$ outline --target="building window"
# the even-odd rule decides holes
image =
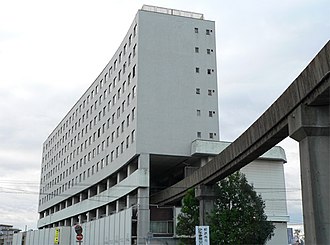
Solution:
[[[117,120],[120,116],[121,110],[120,105],[117,109]]]
[[[214,133],[209,133],[209,138],[212,139],[213,139],[216,134]]]
[[[116,129],[116,138],[120,137],[119,136],[119,125]]]
[[[123,153],[124,149],[124,142],[121,142],[121,146],[120,151],[121,149],[121,155]]]
[[[136,43],[133,48],[133,57],[135,57],[136,53]]]
[[[212,30],[208,29],[206,29],[206,35],[210,35],[212,32]]]
[[[136,97],[136,87],[135,85],[132,89],[132,99]]]
[[[135,108],[133,108],[132,111],[132,122],[135,118]]]
[[[129,37],[129,46],[131,46],[132,38],[132,33]]]
[[[212,96],[212,90],[209,89],[208,91],[208,95],[211,96]]]
[[[195,67],[195,72],[198,73],[200,72],[200,68],[199,67]]]
[[[115,60],[114,63],[114,70],[116,70],[117,66],[117,60]]]
[[[130,94],[131,96],[130,92],[127,96],[127,108],[129,106],[130,102]]]
[[[119,146],[117,146],[116,149],[116,158],[118,158],[119,154]]]
[[[127,50],[127,44],[125,44],[123,50],[124,56],[126,54]]]
[[[115,135],[115,131],[113,131],[111,135],[111,143],[115,142],[114,141]]]
[[[113,85],[113,88],[115,88],[117,80],[117,77],[114,77],[112,85]],[[111,92],[111,91],[110,90],[110,92]]]
[[[121,126],[121,131],[123,134],[124,130],[124,127],[125,121],[126,120],[122,121]]]
[[[199,47],[195,47],[195,53],[199,53]]]
[[[207,69],[207,74],[211,75],[209,74],[211,74],[213,70],[211,69]]]
[[[133,33],[134,37],[136,36],[137,32],[137,24],[136,24],[133,29]]]
[[[111,118],[112,120],[111,119],[113,125],[115,121],[115,113],[113,113]]]
[[[122,80],[121,79],[121,69],[118,73],[118,81]]]
[[[198,33],[199,31],[199,29],[195,27],[194,30],[195,33]]]
[[[201,138],[201,132],[197,132],[197,138]]]
[[[134,65],[132,73],[133,73],[132,77],[134,78],[136,73],[136,65]]]
[[[130,136],[127,136],[126,139],[126,148],[130,147],[129,146],[129,140]]]
[[[135,142],[135,130],[133,130],[131,134],[131,141],[132,143]]]
[[[116,103],[116,95],[114,95],[112,99],[113,99],[112,102],[113,107]]]
[[[197,111],[197,116],[201,116],[201,112],[198,108]]]
[[[207,54],[211,54],[212,51],[213,53],[213,49],[207,49]]]
[[[120,63],[122,59],[122,52],[119,53],[119,57],[118,60],[119,58],[118,63]]]
[[[200,88],[196,88],[196,94],[200,94]]]
[[[130,115],[131,114],[127,115],[126,122],[126,126],[129,127],[130,121]]]
[[[119,88],[117,92],[117,97],[119,101],[121,93],[121,88]]]
[[[209,111],[209,117],[213,117],[214,112],[213,111]]]

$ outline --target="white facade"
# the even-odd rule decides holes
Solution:
[[[215,39],[214,22],[202,19],[204,15],[145,6],[136,16],[122,43],[110,61],[93,83],[44,142],[43,149],[39,207],[40,218],[38,222],[38,228],[47,228],[91,221],[132,206],[149,205],[150,168],[154,161],[158,171],[162,166],[161,155],[185,158],[190,156],[190,147],[192,140],[199,139],[219,140]],[[168,168],[174,161],[162,167]],[[152,156],[157,156],[155,161]]]
[[[40,218],[38,222],[38,228],[42,229],[73,225],[79,223],[86,226],[109,217],[115,217],[109,227],[125,226],[129,227],[131,240],[119,244],[143,244],[150,229],[159,228],[156,223],[157,215],[150,212],[149,195],[168,186],[185,177],[191,171],[206,163],[215,153],[211,143],[197,155],[198,147],[195,142],[213,142],[219,145],[219,127],[215,35],[215,23],[204,19],[202,14],[148,6],[144,6],[137,14],[120,46],[110,61],[87,90],[44,142],[43,149],[39,204]],[[281,210],[275,211],[278,206],[269,203],[273,221],[283,222],[286,211]],[[279,177],[280,185],[284,185],[282,159],[279,164],[273,164],[280,167],[274,173],[274,181]],[[161,220],[162,226],[166,223],[167,233],[174,235],[173,224],[176,220],[169,216],[168,220]],[[131,210],[130,222],[126,216],[124,224],[117,214]],[[257,163],[258,169],[262,166],[267,170],[269,163],[261,161]],[[122,236],[117,227],[112,236]],[[255,173],[250,171],[251,178],[256,178]]]

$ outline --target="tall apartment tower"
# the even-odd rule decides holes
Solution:
[[[148,6],[144,6],[137,13],[127,33],[118,49],[104,69],[44,142],[43,147],[39,204],[39,214],[38,229],[62,226],[72,226],[78,223],[82,224],[109,216],[115,217],[109,221],[108,227],[116,238],[139,244],[145,244],[145,238],[150,229],[150,207],[149,198],[152,193],[182,179],[189,171],[188,167],[199,167],[205,159],[201,158],[197,160],[191,156],[192,142],[196,140],[219,141],[217,74],[215,36],[215,22],[204,19],[202,14]],[[109,234],[110,245],[112,238]]]

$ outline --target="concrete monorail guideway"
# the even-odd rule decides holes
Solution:
[[[275,102],[240,136],[230,145],[212,160],[189,176],[168,188],[151,196],[150,203],[162,205],[169,203],[182,197],[188,189],[200,185],[208,185],[220,180],[243,167],[260,156],[285,138],[289,136],[299,142],[302,183],[303,209],[306,239],[306,244],[330,244],[330,196],[329,192],[330,186],[330,112],[330,40],[302,72]]]

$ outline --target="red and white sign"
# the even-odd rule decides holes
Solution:
[[[76,237],[77,240],[80,241],[83,239],[83,235],[82,234],[78,234]]]

